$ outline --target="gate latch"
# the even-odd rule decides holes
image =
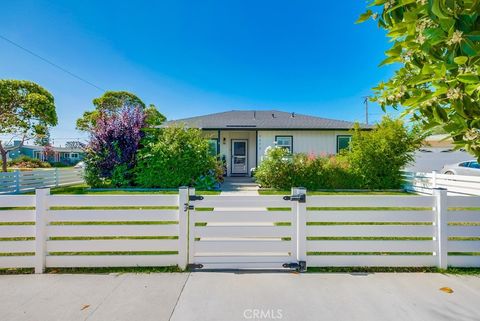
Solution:
[[[187,268],[189,271],[197,269],[199,269],[203,268],[203,265],[201,264],[189,264],[188,263]]]
[[[305,272],[307,269],[306,265],[306,261],[298,261],[298,264],[297,262],[293,263],[286,263],[282,265],[285,268],[294,269],[298,272]]]
[[[184,206],[184,212],[188,211],[189,210],[193,210],[195,209],[194,205],[190,205],[187,203],[185,203]]]
[[[189,195],[189,201],[199,201],[204,199],[204,197],[199,195]]]
[[[284,196],[283,199],[287,201],[298,201],[300,203],[305,203],[306,201],[306,194],[299,194],[295,195],[289,196]]]

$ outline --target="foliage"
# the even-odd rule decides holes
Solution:
[[[349,166],[343,157],[309,155],[300,153],[290,156],[288,150],[281,148],[271,148],[267,153],[265,158],[255,172],[255,179],[263,187],[269,187],[279,189],[287,190],[294,186],[304,187],[309,190],[328,189],[338,189],[359,188],[359,179],[349,171]]]
[[[94,128],[90,132],[91,138],[86,150],[86,155],[84,160],[86,165],[86,173],[85,177],[88,184],[92,186],[99,186],[111,179],[113,184],[120,186],[127,186],[126,181],[131,181],[131,171],[135,167],[136,155],[140,141],[143,135],[142,130],[145,124],[145,116],[143,112],[140,108],[125,108],[118,113],[110,114],[102,113],[96,121]]]
[[[2,170],[6,172],[6,160],[7,152],[19,148],[25,140],[36,137],[40,135],[46,135],[49,126],[55,126],[57,123],[57,116],[54,103],[54,98],[47,90],[35,83],[29,81],[11,80],[0,80],[0,135],[6,135],[19,138],[21,142],[20,146],[14,146],[7,147],[0,142],[0,153],[2,157]]]
[[[176,188],[180,186],[192,186],[202,181],[201,176],[213,176],[212,171],[217,167],[215,157],[209,154],[209,146],[208,141],[202,135],[200,130],[173,126],[164,128],[152,135],[147,137],[142,143],[144,147],[139,152],[137,158],[137,166],[135,172],[137,185],[144,187],[165,188]]]
[[[38,159],[34,159],[23,155],[13,160],[8,161],[8,167],[19,168],[50,168],[51,166],[48,162],[44,162]]]
[[[406,128],[401,120],[396,120],[386,117],[371,131],[363,131],[357,125],[354,130],[350,147],[350,151],[346,152],[345,156],[349,162],[351,173],[361,178],[361,187],[371,189],[393,189],[400,188],[403,182],[401,170],[409,163],[414,160],[414,152],[419,148],[424,137],[420,135],[417,129],[410,129]]]
[[[385,83],[381,83],[375,89],[375,96],[373,100],[379,102],[381,106],[405,107],[405,114],[411,114],[414,120],[421,120],[425,128],[429,129],[439,125],[452,136],[458,147],[464,147],[480,159],[480,1],[471,0],[372,0],[370,6],[378,8],[377,13],[370,9],[357,22],[364,22],[371,17],[378,20],[379,27],[385,29],[392,43],[392,47],[386,52],[387,57],[381,65],[396,63],[400,65],[394,76]]]
[[[350,149],[345,151],[340,156],[321,156],[302,154],[289,155],[288,150],[281,148],[273,148],[268,151],[266,157],[255,172],[255,177],[258,183],[265,187],[270,187],[278,189],[289,189],[294,186],[305,187],[309,190],[328,189],[396,189],[402,187],[402,170],[413,158],[413,153],[420,145],[423,137],[415,129],[410,130],[404,126],[402,121],[386,117],[372,131],[361,130],[358,125],[354,129]]]
[[[150,126],[155,126],[159,125],[165,121],[165,116],[160,113],[152,103],[147,109],[144,102],[134,94],[124,91],[107,91],[100,97],[94,99],[93,104],[96,110],[84,112],[83,116],[77,120],[77,129],[84,131],[89,131],[94,128],[98,119],[103,115],[112,116],[120,113],[125,110],[141,109],[146,115],[145,123]]]
[[[194,185],[197,190],[209,190],[218,189],[219,187],[219,182],[218,182],[215,169],[211,170],[209,170],[207,174],[201,176],[195,180],[195,184]]]
[[[86,146],[86,144],[82,142],[78,141],[68,141],[65,143],[65,147],[67,148],[74,149],[78,149],[83,150]]]

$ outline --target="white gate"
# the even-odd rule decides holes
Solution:
[[[304,264],[298,256],[298,201],[292,201],[290,196],[199,196],[191,195],[190,199],[189,232],[189,262],[191,268],[202,269],[289,269],[293,268],[303,270]]]

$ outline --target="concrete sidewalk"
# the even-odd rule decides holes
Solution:
[[[340,274],[244,273],[199,272],[195,273],[153,274],[65,275],[28,275],[0,276],[0,321],[26,320],[45,321],[95,320],[100,321],[120,320],[131,321],[174,321],[277,320],[374,320],[480,320],[480,277],[412,273]],[[451,287],[454,292],[450,294],[440,291],[441,287]]]

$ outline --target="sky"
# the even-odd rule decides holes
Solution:
[[[275,109],[350,121],[365,121],[364,98],[379,81],[388,79],[393,72],[391,68],[378,67],[389,44],[384,32],[373,22],[356,25],[355,20],[365,11],[366,1],[284,0],[226,0],[100,1],[45,1],[1,0],[0,35],[64,68],[79,77],[105,90],[125,90],[136,94],[147,104],[153,103],[169,120],[237,109]],[[102,91],[48,64],[0,38],[0,79],[22,79],[34,81],[50,91],[55,98],[59,124],[50,132],[56,146],[69,140],[86,139],[86,134],[75,130],[75,122],[84,111],[93,109],[92,99],[102,95]],[[379,107],[372,104],[370,120],[381,119],[382,113]]]

